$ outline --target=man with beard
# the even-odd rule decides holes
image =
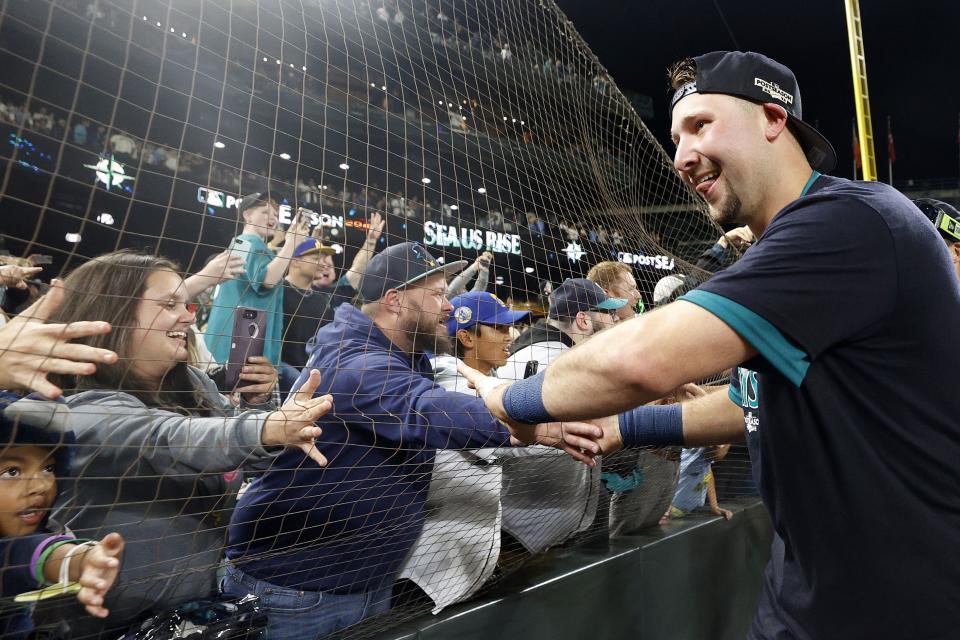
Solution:
[[[280,455],[273,467],[249,486],[234,511],[229,530],[225,592],[237,596],[257,594],[269,619],[269,637],[275,639],[321,637],[390,608],[392,587],[401,564],[420,532],[436,449],[470,449],[509,446],[512,436],[522,443],[556,444],[584,463],[598,447],[585,436],[600,438],[599,428],[580,424],[527,426],[511,432],[488,413],[481,399],[451,392],[435,384],[426,351],[448,353],[451,346],[446,324],[453,307],[445,296],[448,275],[461,271],[466,263],[462,261],[440,266],[421,244],[408,242],[389,247],[370,261],[358,286],[360,306],[340,305],[332,322],[318,331],[307,366],[294,388],[299,388],[315,368],[323,373],[319,394],[332,394],[337,409],[317,423],[324,431],[316,445],[329,462],[324,468],[304,455]]]
[[[682,384],[733,367],[739,368],[729,396],[745,408],[741,412],[722,394],[640,415],[633,410],[610,422],[604,450],[639,444],[700,446],[728,442],[762,424],[758,485],[782,547],[774,556],[749,638],[953,638],[960,623],[960,563],[952,562],[960,523],[960,434],[954,364],[960,357],[960,344],[943,331],[960,323],[960,293],[947,247],[918,209],[888,185],[821,176],[835,165],[836,156],[827,140],[802,120],[798,83],[790,69],[762,55],[746,52],[715,52],[680,62],[671,69],[674,164],[680,176],[705,199],[717,223],[748,225],[757,239],[740,260],[674,303],[610,330],[553,362],[546,375],[506,385],[465,370],[484,393],[492,413],[516,422],[588,418],[625,412]]]

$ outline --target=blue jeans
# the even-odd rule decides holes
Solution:
[[[259,597],[262,609],[268,617],[267,640],[306,640],[312,638],[320,638],[390,609],[392,587],[387,587],[379,590],[354,594],[338,594],[327,592],[301,591],[278,586],[249,576],[233,565],[227,565],[222,587],[223,593],[239,597],[252,593]]]

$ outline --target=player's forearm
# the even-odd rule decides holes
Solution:
[[[682,301],[622,323],[591,338],[551,363],[546,375],[542,391],[543,403],[550,415],[559,420],[587,419],[613,415],[665,396],[682,384],[707,377],[746,360],[757,352],[712,314],[693,304]]]
[[[694,447],[724,444],[743,441],[745,436],[743,409],[732,402],[725,391],[717,391],[682,405],[683,437],[683,446]]]

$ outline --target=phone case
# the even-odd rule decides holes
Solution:
[[[235,309],[230,351],[226,366],[225,389],[232,392],[240,382],[239,377],[243,366],[250,356],[263,356],[266,312],[264,310],[239,307]]]

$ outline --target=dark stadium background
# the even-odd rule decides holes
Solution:
[[[665,69],[674,59],[715,50],[740,49],[762,52],[794,69],[801,86],[805,119],[816,123],[834,145],[840,157],[836,175],[850,176],[852,169],[851,123],[854,107],[843,0],[807,0],[795,3],[772,3],[753,0],[557,0],[561,7],[621,88],[650,96],[654,102],[654,117],[647,125],[668,150],[669,146]],[[885,0],[861,2],[868,76],[879,177],[887,180],[886,116],[891,116],[895,145],[894,180],[959,178],[960,88],[956,80],[960,61],[957,32],[960,27],[960,3],[925,0],[915,2]]]

